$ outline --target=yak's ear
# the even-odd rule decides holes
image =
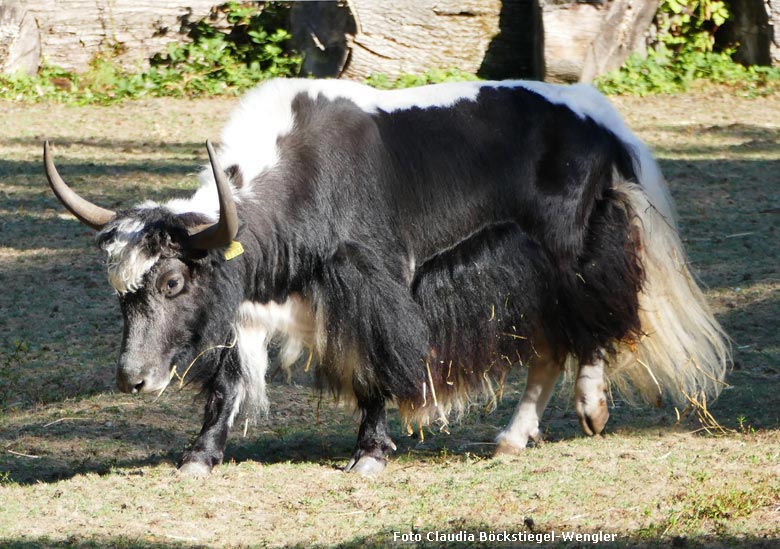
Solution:
[[[244,186],[244,179],[243,174],[240,168],[237,164],[233,164],[226,169],[225,172],[227,174],[228,178],[232,185],[236,190],[241,190]]]

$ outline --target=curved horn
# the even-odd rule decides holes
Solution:
[[[116,215],[114,211],[102,208],[84,199],[74,192],[64,181],[56,170],[49,148],[49,142],[44,141],[44,157],[45,171],[51,188],[61,203],[81,222],[96,230],[100,230]]]
[[[190,247],[203,250],[228,246],[234,239],[238,231],[239,223],[234,200],[228,179],[221,167],[211,143],[207,141],[206,146],[217,188],[219,203],[219,221],[196,233],[191,235],[188,243]]]

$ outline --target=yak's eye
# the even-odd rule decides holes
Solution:
[[[182,272],[178,271],[170,271],[161,276],[158,282],[158,288],[161,293],[167,297],[171,298],[179,294],[183,290],[185,283],[185,278]]]

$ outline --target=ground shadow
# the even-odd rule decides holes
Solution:
[[[73,146],[104,149],[121,152],[134,151],[141,151],[158,152],[163,149],[167,154],[188,154],[194,151],[203,151],[205,157],[205,142],[188,141],[182,142],[156,140],[130,139],[83,138],[79,139],[60,137],[53,137],[48,140],[56,147],[52,151],[56,154]],[[0,146],[24,146],[40,150],[41,158],[45,139],[37,137],[8,137],[0,138]]]
[[[502,0],[499,16],[499,32],[490,42],[477,74],[482,78],[493,80],[518,79],[543,80],[545,73],[544,50],[544,37],[542,15],[542,9],[538,0]]]
[[[113,369],[121,333],[121,321],[114,296],[107,284],[101,257],[94,249],[90,231],[73,221],[50,216],[60,208],[36,174],[43,172],[39,162],[0,161],[0,181],[30,188],[31,198],[11,194],[3,204],[7,212],[0,226],[2,245],[17,252],[0,263],[0,374],[0,420],[6,429],[21,428],[10,414],[103,393],[113,387]],[[778,429],[780,353],[776,331],[780,321],[780,301],[776,294],[761,289],[779,281],[777,217],[762,211],[780,206],[766,181],[780,173],[780,164],[773,160],[666,160],[661,163],[670,177],[680,211],[683,234],[696,273],[710,288],[740,288],[734,297],[719,303],[719,318],[734,339],[735,367],[727,379],[732,385],[710,409],[729,428]],[[347,412],[323,412],[324,420],[317,420],[317,406],[308,401],[304,405],[287,406],[287,419],[272,415],[245,440],[233,432],[226,459],[238,461],[327,461],[340,464],[348,458],[355,440],[356,425]],[[98,472],[174,461],[200,426],[200,405],[178,418],[176,429],[167,430],[162,422],[113,422],[116,430],[131,431],[131,439],[151,445],[150,451],[140,452],[141,443],[130,442],[109,458],[106,453],[86,457],[74,454],[61,461],[39,461],[26,473],[22,459],[2,454],[0,471],[11,471],[11,478],[20,482],[55,480],[83,472]],[[496,431],[508,421],[523,381],[517,380],[514,395],[508,395],[492,415],[475,413],[451,428],[451,435],[428,436],[425,441],[402,438],[398,454],[410,454],[417,460],[446,451],[489,454]],[[155,162],[153,167],[142,162],[113,166],[65,161],[61,170],[70,178],[110,177],[111,173],[147,175],[155,169],[167,174],[186,175],[193,169],[188,162]],[[673,423],[673,410],[633,409],[617,400],[608,429],[668,426]],[[553,401],[544,419],[547,440],[554,441],[580,436],[568,396]],[[63,431],[42,430],[40,421],[35,436],[58,438],[93,447],[115,443],[114,433],[63,425]],[[100,188],[110,208],[132,192],[132,185]],[[756,128],[739,126],[723,130],[751,136]],[[406,432],[393,411],[394,433]],[[50,247],[52,254],[25,252]],[[20,447],[19,452],[35,454],[36,448]],[[307,387],[295,394],[313,395]]]

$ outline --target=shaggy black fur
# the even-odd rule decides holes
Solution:
[[[119,219],[142,219],[145,225],[142,247],[160,252],[163,260],[149,272],[143,288],[120,299],[126,322],[124,348],[148,346],[163,376],[173,363],[183,366],[205,349],[230,341],[236,313],[242,301],[283,302],[292,292],[310,299],[325,320],[326,340],[321,352],[318,378],[337,392],[353,392],[363,415],[354,459],[367,455],[382,461],[393,445],[386,430],[385,399],[420,403],[430,367],[441,398],[481,383],[482,376],[527,358],[536,340],[552,346],[561,356],[571,352],[584,360],[617,340],[638,335],[637,294],[643,281],[632,210],[614,189],[618,180],[635,180],[631,150],[606,128],[524,88],[483,88],[475,101],[461,101],[450,107],[366,113],[350,100],[298,95],[291,104],[295,119],[293,130],[277,139],[280,161],[251,181],[245,181],[239,164],[228,169],[237,186],[255,193],[238,204],[244,255],[227,262],[217,249],[205,254],[184,248],[186,228],[203,220],[149,209],[126,212]],[[211,465],[220,462],[230,415],[240,389],[236,352],[210,351],[194,364],[190,376],[208,393],[205,422],[200,436],[183,460]],[[154,290],[163,269],[180,269],[188,283],[184,294],[170,301]],[[104,244],[116,236],[108,226],[99,239]]]
[[[587,230],[584,249],[579,255],[574,269],[559,270],[559,281],[557,323],[568,344],[568,351],[576,356],[581,363],[591,363],[600,348],[613,351],[613,344],[618,340],[629,340],[641,336],[638,295],[643,284],[643,272],[638,253],[641,244],[637,229],[634,225],[634,213],[626,198],[614,190],[604,191],[604,197],[596,203]]]
[[[435,254],[417,269],[411,288],[414,298],[421,306],[431,331],[429,365],[438,397],[445,400],[466,388],[479,388],[487,375],[500,378],[502,371],[519,362],[525,361],[533,351],[534,342],[547,340],[546,317],[555,318],[556,275],[548,258],[537,242],[523,232],[516,223],[506,222],[486,226],[452,247]]]

